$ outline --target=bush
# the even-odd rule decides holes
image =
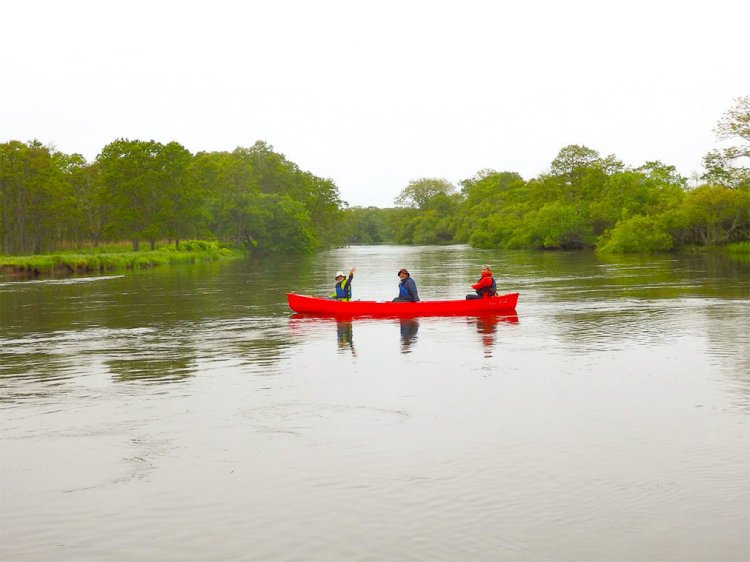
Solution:
[[[179,251],[210,251],[219,249],[219,244],[217,241],[205,240],[186,240],[180,242],[179,247]]]
[[[618,222],[613,229],[609,231],[603,236],[604,244],[597,248],[597,252],[604,254],[649,253],[665,252],[671,250],[674,243],[672,238],[664,226],[653,217],[643,216],[636,216]]]
[[[556,202],[546,204],[539,209],[528,213],[523,222],[523,226],[514,233],[513,240],[521,246],[543,249],[578,249],[591,246],[593,235],[591,227],[586,218],[575,206]]]

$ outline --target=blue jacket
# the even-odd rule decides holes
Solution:
[[[348,277],[335,285],[335,293],[331,294],[330,297],[338,300],[347,301],[351,299],[352,295],[351,282],[352,284],[353,274],[350,273]]]
[[[411,277],[407,277],[401,280],[399,284],[399,298],[405,300],[414,302],[418,302],[420,300],[419,298],[415,281]]]

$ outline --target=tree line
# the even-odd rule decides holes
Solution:
[[[736,141],[731,146],[711,151],[704,158],[705,173],[698,184],[689,188],[687,178],[680,176],[673,166],[655,160],[636,167],[627,166],[613,155],[603,156],[589,147],[577,145],[563,147],[546,172],[527,181],[513,171],[483,170],[456,185],[442,178],[424,178],[413,181],[400,192],[393,209],[357,208],[347,210],[348,229],[352,243],[437,244],[463,242],[482,248],[571,249],[593,248],[602,253],[632,253],[669,251],[687,245],[719,245],[750,240],[750,125],[750,97],[744,97],[720,120],[716,129],[719,140]]]
[[[674,167],[656,160],[634,167],[582,145],[564,146],[546,172],[526,181],[515,171],[482,170],[455,185],[442,178],[423,178],[410,182],[395,199],[395,208],[347,208],[334,182],[303,170],[263,141],[228,152],[191,152],[178,143],[119,139],[105,146],[93,162],[88,162],[79,154],[64,154],[38,141],[0,143],[0,253],[22,255],[128,239],[136,251],[144,241],[153,249],[158,241],[171,240],[177,247],[184,239],[211,239],[263,253],[307,252],[343,244],[370,243],[427,244],[465,243],[484,248],[585,249],[616,253],[668,251],[684,245],[715,245],[750,240],[750,124],[750,96],[737,99],[737,105],[723,116],[715,129],[720,140],[735,144],[711,151],[704,158],[705,173],[692,188]]]
[[[184,239],[214,239],[262,253],[303,252],[342,243],[337,226],[344,205],[334,182],[304,171],[260,140],[250,148],[240,147],[230,152],[200,152],[193,154],[179,143],[118,139],[104,147],[93,162],[87,162],[80,154],[64,154],[38,141],[22,142],[15,140],[0,144],[0,253],[25,255],[128,239],[136,251],[144,241],[153,249],[158,240],[171,240],[178,246]]]

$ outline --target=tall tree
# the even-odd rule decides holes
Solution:
[[[736,99],[736,105],[722,116],[715,130],[718,140],[734,142],[735,144],[724,148],[714,149],[705,155],[703,161],[706,171],[702,178],[712,183],[731,188],[744,187],[750,187],[750,95]]]
[[[108,221],[106,228],[113,236],[131,239],[135,251],[139,250],[140,240],[144,238],[148,239],[153,247],[157,238],[163,233],[159,220],[163,214],[164,200],[159,167],[158,158],[164,146],[154,140],[148,141],[118,139],[104,147],[96,159],[100,172],[100,177],[107,202]]]
[[[587,168],[600,160],[600,156],[597,151],[581,145],[569,145],[562,148],[551,164],[550,169],[550,174],[558,176],[566,176],[571,177],[581,170]]]
[[[395,205],[416,208],[424,211],[441,196],[451,196],[456,194],[456,187],[447,180],[438,178],[423,178],[411,181],[394,200]]]
[[[71,188],[62,169],[64,159],[54,149],[35,140],[25,144],[18,141],[12,141],[0,145],[0,230],[2,236],[2,247],[5,252],[25,254],[38,253],[52,248],[64,236],[65,226],[71,219]]]
[[[257,184],[251,160],[243,157],[241,153],[235,152],[201,152],[196,155],[190,167],[189,173],[190,181],[194,183],[205,199],[205,208],[210,230],[218,239],[245,241],[244,233],[249,216],[246,211],[260,195],[260,190]]]
[[[171,142],[161,148],[156,157],[155,165],[163,199],[158,218],[163,234],[175,240],[175,246],[179,248],[180,239],[188,237],[197,237],[206,216],[203,204],[203,192],[198,182],[193,180],[188,174],[193,158],[191,153],[179,143]]]
[[[102,218],[100,197],[97,191],[96,168],[87,162],[83,156],[79,154],[68,155],[57,153],[61,168],[70,186],[71,207],[69,219],[65,235],[66,240],[80,246],[86,241],[91,241],[95,246],[100,242],[102,234]]]
[[[23,211],[24,201],[23,163],[26,147],[21,141],[10,141],[0,145],[0,251],[9,254],[17,252],[25,244],[23,239],[25,215]]]
[[[683,242],[707,245],[717,245],[735,241],[747,240],[750,235],[750,189],[733,189],[718,185],[705,185],[688,192],[682,205],[675,213]]]

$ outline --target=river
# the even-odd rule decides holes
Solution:
[[[361,246],[301,257],[223,262],[117,275],[24,281],[0,280],[0,559],[12,561],[473,561],[740,562],[750,560],[750,267],[716,255],[599,258],[587,253],[482,251],[463,246],[435,247]],[[398,268],[407,267],[417,282],[422,300],[464,297],[484,262],[493,265],[500,292],[520,292],[516,316],[337,320],[293,315],[286,304],[285,291],[323,295],[332,292],[334,271],[355,266],[354,299],[389,299],[397,296]]]

